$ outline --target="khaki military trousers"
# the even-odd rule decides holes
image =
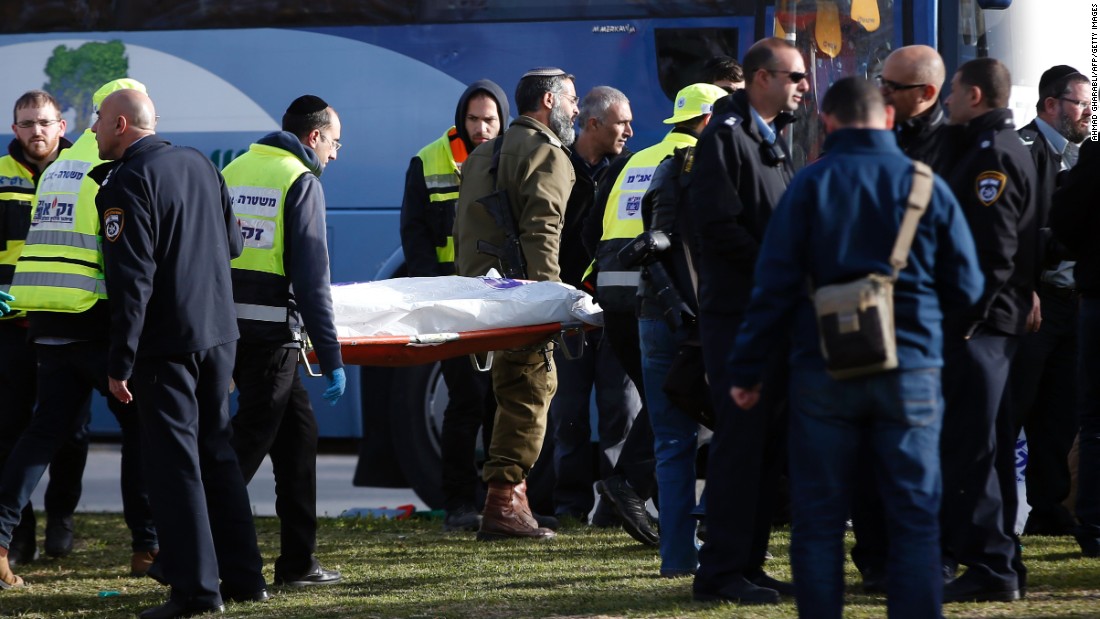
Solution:
[[[483,477],[486,482],[520,483],[524,480],[540,454],[546,430],[549,405],[557,389],[557,372],[552,369],[548,371],[546,360],[540,351],[499,351],[495,353],[491,372],[497,405],[497,409],[487,461],[483,467]]]

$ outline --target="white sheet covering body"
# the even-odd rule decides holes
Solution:
[[[535,282],[487,277],[446,276],[442,277],[401,278],[371,282],[333,285],[332,292],[338,337],[361,337],[381,335],[417,335],[471,331],[577,321],[602,327],[602,311],[587,293],[559,282]]]

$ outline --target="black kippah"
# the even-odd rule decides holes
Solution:
[[[1052,67],[1043,73],[1040,79],[1039,86],[1039,90],[1041,96],[1059,80],[1072,75],[1080,75],[1079,71],[1072,67],[1067,65],[1057,65]]]
[[[322,111],[329,107],[327,103],[322,99],[314,95],[302,95],[293,101],[287,109],[287,114],[300,115],[306,115]]]
[[[526,72],[521,78],[536,77],[557,77],[566,75],[565,71],[556,67],[536,67]]]

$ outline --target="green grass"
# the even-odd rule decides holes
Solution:
[[[343,571],[344,583],[306,590],[272,590],[273,600],[263,604],[230,604],[226,616],[291,618],[454,617],[493,619],[508,617],[722,617],[769,618],[796,617],[793,601],[772,607],[741,607],[699,604],[691,601],[691,579],[659,579],[657,552],[633,542],[625,533],[576,527],[564,529],[554,541],[478,543],[472,533],[443,534],[437,521],[321,520],[318,555],[325,566]],[[34,618],[126,617],[165,600],[167,590],[149,579],[128,579],[129,535],[120,515],[80,514],[77,521],[77,547],[72,556],[61,560],[41,559],[16,571],[29,583],[25,589],[0,592],[0,615]],[[952,605],[945,608],[947,617],[1012,617],[1017,618],[1100,617],[1100,559],[1082,559],[1071,538],[1026,537],[1025,557],[1031,570],[1029,597],[1018,603]],[[279,539],[277,520],[262,517],[257,524],[269,582]],[[846,617],[868,618],[885,616],[884,599],[855,593],[852,587]],[[788,532],[774,534],[768,571],[778,578],[789,579]],[[853,586],[859,581],[849,564],[848,583]],[[101,592],[118,592],[103,598]]]

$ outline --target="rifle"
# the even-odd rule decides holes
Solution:
[[[480,253],[497,258],[505,277],[513,279],[527,279],[527,265],[519,238],[519,229],[512,212],[506,191],[498,189],[477,201],[492,217],[497,227],[504,231],[505,242],[502,248],[483,240],[478,240],[476,250]],[[501,149],[504,136],[499,136],[494,141],[492,160],[490,171],[494,182],[494,188],[497,188],[497,174]]]

